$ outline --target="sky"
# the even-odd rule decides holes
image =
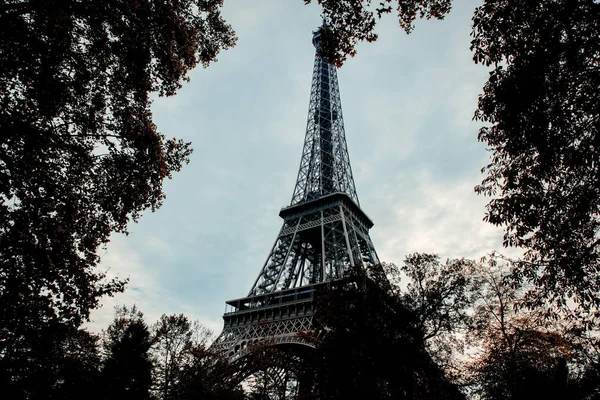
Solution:
[[[223,15],[238,34],[237,46],[219,54],[218,61],[204,70],[201,66],[190,72],[190,79],[174,97],[154,99],[152,111],[160,133],[192,142],[193,152],[190,163],[163,185],[167,197],[159,211],[145,213],[138,223],[130,224],[128,236],[116,235],[102,252],[101,268],[110,275],[130,279],[125,293],[104,299],[101,308],[93,312],[88,327],[97,332],[109,326],[116,305],[138,306],[151,325],[163,314],[184,314],[218,333],[222,330],[225,301],[246,296],[263,265],[282,224],[277,212],[290,202],[298,170],[305,132],[314,55],[312,32],[321,24],[320,10],[317,4],[304,5],[303,0],[225,0]],[[356,56],[348,60],[338,72],[346,138],[361,207],[375,224],[370,233],[380,260],[400,264],[408,253],[420,252],[437,253],[442,258],[479,258],[495,250],[507,253],[502,247],[502,229],[483,222],[487,198],[477,195],[473,189],[483,178],[480,169],[490,161],[484,145],[476,140],[480,123],[471,121],[488,74],[485,67],[473,63],[470,50],[471,16],[481,1],[460,0],[445,20],[417,21],[415,30],[407,36],[392,15],[385,16],[377,26],[378,42],[359,44]]]

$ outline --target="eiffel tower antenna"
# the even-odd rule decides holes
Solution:
[[[264,264],[246,297],[227,301],[228,308],[224,316],[224,330],[211,346],[214,350],[222,352],[234,361],[244,356],[254,344],[267,340],[274,345],[286,343],[312,346],[297,333],[311,331],[314,311],[313,300],[314,294],[321,286],[343,280],[353,266],[364,267],[378,265],[379,260],[369,234],[373,223],[360,207],[350,164],[344,128],[336,68],[319,55],[321,32],[321,28],[313,32],[312,42],[316,49],[305,138],[299,170],[290,204],[279,212],[283,225]]]

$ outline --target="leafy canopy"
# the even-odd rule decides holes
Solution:
[[[354,56],[356,52],[355,47],[360,41],[375,42],[379,36],[374,32],[376,21],[376,14],[378,19],[384,14],[392,13],[394,9],[397,13],[400,27],[408,34],[414,29],[414,22],[417,17],[430,19],[431,18],[443,19],[450,10],[452,0],[383,0],[374,6],[371,0],[361,1],[337,0],[316,0],[323,9],[323,16],[327,22],[327,27],[321,30],[321,55],[327,57],[329,61],[339,67],[344,63],[348,56]],[[309,4],[313,0],[304,0],[305,4]]]
[[[21,329],[23,320],[30,318],[32,327],[52,318],[79,325],[102,296],[123,290],[123,280],[107,281],[104,273],[94,268],[99,260],[97,249],[108,241],[111,232],[125,232],[130,219],[137,219],[143,210],[159,208],[164,197],[161,183],[187,161],[191,151],[188,143],[163,137],[152,122],[149,97],[151,91],[170,96],[182,85],[188,71],[199,63],[207,67],[219,51],[235,45],[235,34],[220,16],[221,0],[202,0],[160,1],[156,0],[122,1],[34,0],[0,2],[0,327],[2,339]],[[27,311],[29,304],[35,304],[36,314]]]
[[[482,169],[487,176],[475,189],[478,193],[497,197],[489,202],[485,219],[493,224],[505,226],[504,245],[526,248],[524,261],[515,265],[513,279],[531,281],[540,290],[537,303],[549,299],[562,303],[569,297],[586,306],[598,306],[600,285],[600,216],[600,100],[596,94],[600,85],[600,4],[592,0],[560,0],[531,2],[523,0],[484,1],[474,14],[472,47],[475,61],[494,67],[480,97],[475,118],[488,124],[479,131],[479,139],[487,144],[492,156],[491,162]]]

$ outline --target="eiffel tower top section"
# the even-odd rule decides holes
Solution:
[[[336,68],[328,63],[326,58],[319,55],[321,30],[314,31],[312,42],[316,49],[312,80],[307,126],[302,156],[297,180],[291,202],[291,206],[316,199],[337,192],[345,193],[359,206],[359,201],[356,191],[350,164],[345,136],[341,104]]]

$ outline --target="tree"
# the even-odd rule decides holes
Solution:
[[[414,27],[413,23],[417,17],[430,19],[431,18],[443,19],[446,14],[450,11],[452,0],[383,0],[373,7],[370,0],[366,1],[338,0],[316,0],[323,7],[323,15],[328,25],[321,30],[321,55],[327,57],[329,61],[337,66],[341,66],[348,57],[356,54],[355,47],[359,41],[374,42],[379,36],[373,32],[376,24],[375,14],[379,19],[385,14],[392,13],[393,7],[395,8],[399,19],[399,25],[406,33],[410,33]],[[305,4],[309,4],[313,0],[304,0]]]
[[[475,371],[471,378],[471,383],[476,386],[474,392],[478,398],[485,400],[525,400],[534,398],[555,399],[576,398],[566,395],[572,393],[568,388],[568,371],[565,354],[568,350],[568,344],[561,335],[533,329],[516,329],[508,335],[489,343],[481,357],[472,364],[471,368]]]
[[[314,367],[315,391],[323,399],[353,398],[388,399],[463,399],[464,397],[455,385],[447,379],[443,370],[431,357],[424,342],[419,317],[403,304],[387,280],[375,269],[365,274],[359,270],[352,274],[346,282],[332,287],[316,297],[314,322],[317,329],[323,329],[327,334],[318,342],[316,363]]]
[[[48,367],[54,367],[58,373],[53,383],[54,391],[53,395],[44,392],[40,398],[71,399],[80,399],[82,393],[87,393],[85,397],[91,400],[100,398],[99,393],[100,389],[99,384],[101,362],[99,348],[99,337],[96,335],[81,329],[73,331],[69,326],[67,334],[61,344],[57,349],[58,356],[61,361],[56,369],[56,364]]]
[[[98,399],[97,395],[100,360],[98,345],[99,337],[84,330],[75,329],[65,324],[47,325],[35,331],[36,337],[29,338],[35,345],[30,347],[25,351],[6,353],[0,361],[0,383],[4,397],[12,399],[79,399],[82,392],[88,393],[86,397],[92,399]]]
[[[140,399],[150,399],[151,374],[153,366],[149,351],[152,343],[149,329],[144,319],[143,313],[134,306],[130,308],[124,307],[116,307],[114,320],[104,333],[103,346],[105,357],[102,372],[102,382],[104,389],[104,398],[109,399],[119,398]]]
[[[600,337],[597,330],[590,329],[587,325],[588,323],[585,318],[568,318],[563,322],[565,335],[567,336],[571,347],[570,351],[569,370],[570,368],[569,393],[573,399],[597,400],[600,399]],[[597,326],[597,322],[591,326]]]
[[[190,399],[239,400],[243,399],[243,393],[230,378],[232,372],[228,361],[206,347],[212,332],[195,321],[191,321],[183,314],[177,315],[164,315],[152,326],[152,345],[150,352],[153,363],[152,386],[153,398],[163,400],[175,399],[180,400]]]
[[[189,160],[189,143],[163,137],[152,122],[149,96],[152,91],[162,95],[173,95],[185,79],[188,71],[199,63],[206,66],[215,59],[218,52],[235,44],[234,32],[220,17],[221,0],[140,1],[81,1],[77,0],[29,1],[0,1],[0,358],[18,344],[25,350],[35,345],[27,339],[35,336],[35,330],[48,323],[61,322],[77,327],[88,318],[90,310],[97,307],[100,297],[124,290],[124,280],[107,280],[103,272],[97,270],[99,248],[107,243],[112,232],[126,232],[127,223],[138,218],[143,210],[159,208],[164,197],[162,183]]]
[[[481,282],[481,290],[474,304],[474,323],[467,335],[474,356],[467,364],[465,378],[474,398],[485,400],[524,400],[533,398],[558,399],[567,398],[567,393],[572,394],[573,390],[569,386],[569,372],[568,365],[572,352],[572,340],[562,332],[559,325],[544,318],[545,309],[535,309],[521,310],[517,307],[525,290],[507,284],[508,267],[503,263],[498,263],[496,258],[492,257],[477,264],[477,269],[473,271]]]
[[[168,316],[163,314],[159,320],[152,328],[153,343],[151,351],[154,360],[153,385],[156,398],[166,400],[175,398],[173,394],[174,389],[181,379],[181,373],[191,363],[194,347],[205,347],[207,340],[211,337],[211,332],[197,323],[190,322],[188,318],[182,314]]]
[[[600,101],[596,95],[600,82],[600,4],[592,0],[560,0],[532,2],[512,0],[487,1],[477,9],[473,19],[474,35],[472,46],[475,61],[494,66],[479,102],[476,119],[489,123],[479,131],[479,139],[487,144],[492,154],[492,162],[482,170],[488,175],[475,190],[481,194],[499,196],[488,203],[486,218],[492,224],[505,226],[504,245],[526,248],[524,261],[516,264],[513,277],[531,282],[540,290],[538,304],[548,299],[563,304],[570,297],[586,307],[597,304],[600,287],[600,248],[599,229],[600,187],[598,183],[600,155]]]
[[[398,294],[403,305],[416,317],[417,325],[431,356],[449,373],[455,373],[455,351],[461,351],[464,345],[463,337],[471,326],[474,301],[479,294],[479,283],[475,278],[476,263],[472,260],[462,259],[454,259],[441,263],[437,254],[414,253],[406,256],[404,262],[399,270],[407,280],[406,288]],[[395,266],[391,264],[388,269],[394,270]]]
[[[236,383],[230,379],[234,373],[227,359],[220,355],[213,352],[202,344],[196,344],[189,349],[188,353],[187,362],[179,372],[179,379],[175,383],[173,388],[174,398],[181,400],[192,400],[196,399],[215,400],[244,400],[243,392],[240,388],[236,387]]]

